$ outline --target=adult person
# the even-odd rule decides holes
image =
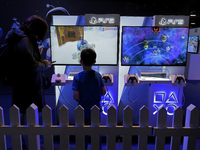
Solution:
[[[20,110],[21,114],[26,114],[26,109],[33,103],[38,107],[38,111],[41,112],[43,107],[46,105],[44,97],[43,86],[43,71],[51,66],[51,62],[47,60],[42,60],[40,52],[38,48],[38,41],[44,41],[46,34],[48,30],[48,25],[45,20],[40,17],[36,15],[32,15],[18,28],[12,28],[7,34],[5,38],[7,43],[16,43],[13,50],[13,54],[11,57],[10,63],[12,63],[13,76],[12,95],[12,105],[16,105]],[[21,115],[22,118],[20,123],[25,124],[26,122],[26,115]]]

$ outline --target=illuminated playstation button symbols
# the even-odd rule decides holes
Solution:
[[[154,102],[153,106],[156,110],[153,113],[154,116],[160,109],[160,107],[161,109],[163,105],[167,111],[168,116],[169,115],[173,115],[175,110],[175,109],[179,107],[178,105],[178,103],[179,105],[178,100],[174,92],[171,92],[169,96],[165,102],[165,97],[166,93],[164,92],[155,92],[154,95]]]

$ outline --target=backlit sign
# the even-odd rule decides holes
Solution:
[[[120,17],[120,15],[116,14],[86,14],[85,17],[85,25],[101,25],[105,26],[104,25],[106,26],[119,25]]]
[[[162,26],[171,27],[189,27],[189,16],[167,16],[159,15],[155,15],[153,18],[153,26],[160,26],[164,27]]]

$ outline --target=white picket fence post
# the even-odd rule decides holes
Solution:
[[[139,126],[143,128],[147,128],[147,129],[149,128],[148,123],[149,125],[149,111],[144,105],[140,110],[139,122]],[[139,140],[138,138],[139,143],[138,141],[139,144],[138,145],[138,150],[145,150],[145,149],[147,150],[147,140],[148,134],[147,132],[144,133],[147,133],[147,134],[141,135],[138,136]]]
[[[187,109],[186,114],[185,127],[196,128],[198,128],[199,115],[199,111],[197,107],[192,104],[188,106]],[[197,136],[193,135],[195,136],[185,136],[183,142],[183,150],[195,150],[196,146],[196,140]]]
[[[78,128],[82,128],[82,130],[84,130],[83,125],[84,127],[84,108],[81,108],[83,107],[79,105],[75,110],[75,126]],[[85,135],[81,132],[82,133],[76,134],[76,149],[79,150],[84,150],[85,148],[85,141],[84,143],[85,139]]]
[[[39,135],[44,135],[44,150],[54,150],[53,135],[60,135],[60,150],[69,150],[69,135],[75,135],[76,139],[76,150],[85,150],[85,135],[91,135],[91,150],[100,150],[100,135],[107,135],[107,150],[111,150],[116,149],[116,135],[123,135],[123,150],[131,150],[132,146],[132,135],[138,135],[138,150],[147,150],[147,137],[153,133],[156,138],[155,149],[160,150],[165,149],[165,137],[171,137],[170,150],[175,150],[180,149],[181,141],[181,137],[184,137],[183,146],[183,150],[195,150],[196,146],[196,140],[197,136],[200,136],[200,128],[198,127],[199,115],[199,110],[193,105],[188,106],[186,114],[185,127],[182,127],[183,111],[181,108],[177,108],[174,113],[172,127],[166,127],[167,115],[166,109],[164,107],[160,108],[157,118],[157,127],[151,128],[153,127],[148,126],[149,120],[149,110],[144,106],[140,109],[139,126],[132,126],[132,119],[133,111],[129,105],[124,109],[123,126],[116,125],[116,109],[114,105],[112,105],[108,108],[107,125],[100,125],[100,109],[95,105],[91,110],[91,125],[84,125],[84,109],[80,106],[77,107],[75,111],[75,125],[69,125],[68,108],[63,105],[59,110],[59,125],[52,125],[52,115],[51,108],[47,105],[42,109],[43,124],[39,126],[38,109],[34,103],[26,110],[27,118],[27,125],[21,125],[19,109],[17,106],[13,105],[9,110],[10,116],[10,125],[4,125],[4,117],[3,110],[0,106],[0,150],[7,150],[6,139],[6,135],[11,135],[13,150],[22,150],[22,142],[21,135],[28,135],[29,150],[40,150],[40,140]]]
[[[92,107],[91,112],[91,127],[95,129],[97,130],[95,131],[99,131],[100,119],[100,110],[96,105]],[[91,134],[91,149],[94,150],[100,150],[100,143],[101,145],[100,140],[101,140],[100,136],[100,132],[97,133],[99,134]]]
[[[68,112],[68,108],[64,105],[59,109],[59,126],[65,128],[67,128],[69,124]],[[67,134],[61,134],[60,137],[60,150],[69,150],[69,135]]]
[[[107,119],[107,126],[110,128],[116,128],[116,109],[114,105],[113,104],[109,106],[107,112],[108,112]],[[116,140],[115,142],[116,138],[115,139],[116,135],[114,132],[109,132],[107,135],[107,149],[109,150],[114,149],[112,150],[116,149]]]
[[[21,125],[20,120],[20,115],[19,108],[15,105],[13,105],[10,109],[9,111],[10,115],[10,124],[13,128],[12,127],[13,133],[14,133],[14,130]],[[22,150],[22,139],[21,135],[15,134],[13,134],[14,135],[11,135],[13,150]]]
[[[47,150],[52,150],[54,149],[53,142],[53,136],[51,133],[50,134],[48,129],[52,126],[52,113],[51,109],[47,104],[42,110],[43,126],[44,124],[44,127],[48,130],[43,129],[46,131],[44,135],[44,149]]]
[[[132,126],[132,121],[133,111],[131,107],[130,106],[126,106],[128,107],[125,107],[123,113],[124,113],[123,116],[123,127],[127,128],[131,128]],[[132,139],[132,135],[124,135],[123,138],[123,149],[126,150],[131,150]]]
[[[6,139],[6,135],[0,135],[0,150],[7,150]],[[0,126],[4,126],[4,114],[3,109],[4,108],[0,107]]]
[[[183,113],[183,111],[179,106],[174,112],[173,120],[172,124],[172,128],[173,127],[177,129],[182,129]],[[173,136],[171,137],[170,150],[180,150],[181,136],[179,135],[175,136]]]
[[[28,109],[26,110],[27,118],[27,125],[32,128],[39,125],[38,110],[37,106],[35,104],[31,104],[33,105],[30,105]],[[40,136],[38,135],[28,135],[28,146],[29,150],[40,150]]]
[[[163,129],[167,128],[166,127],[167,119],[167,112],[165,108],[163,107],[161,107],[158,113],[157,118],[157,127]],[[164,150],[165,148],[165,135],[164,133],[159,135],[156,137],[156,143],[155,147],[156,145],[156,150]]]

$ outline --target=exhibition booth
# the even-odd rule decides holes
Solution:
[[[175,109],[184,105],[185,99],[183,90],[186,85],[186,79],[194,79],[192,71],[194,71],[192,63],[195,63],[193,57],[199,57],[198,46],[198,31],[190,33],[189,24],[189,16],[160,16],[144,17],[122,16],[115,14],[87,14],[84,16],[73,16],[55,15],[52,19],[52,25],[50,28],[50,39],[51,47],[49,50],[51,60],[54,66],[55,71],[51,80],[52,84],[55,88],[56,108],[57,112],[62,105],[66,105],[69,111],[69,124],[74,124],[74,113],[78,103],[73,99],[72,82],[75,75],[83,70],[80,64],[80,54],[83,49],[88,48],[94,49],[97,54],[96,64],[92,67],[101,74],[105,84],[107,92],[102,98],[101,105],[103,111],[101,115],[101,124],[106,124],[107,109],[111,106],[115,107],[117,111],[117,124],[123,124],[123,110],[128,104],[133,110],[133,124],[139,124],[139,111],[141,107],[145,105],[149,110],[149,126],[156,126],[156,120],[158,111],[163,107],[166,109],[168,116],[167,125],[171,127],[173,115]]]

